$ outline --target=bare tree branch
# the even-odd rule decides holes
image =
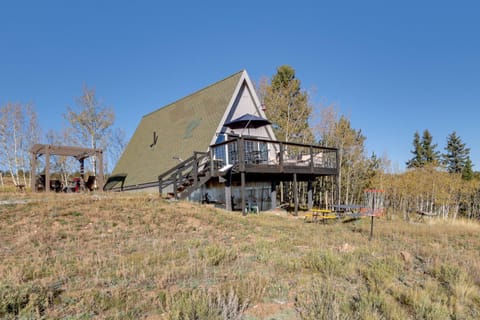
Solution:
[[[78,109],[77,111],[68,106],[66,115],[64,115],[71,125],[81,145],[95,149],[100,148],[104,149],[107,147],[108,141],[111,135],[110,128],[114,122],[115,116],[112,108],[106,107],[97,99],[95,90],[84,86],[82,96],[77,98],[76,101]],[[97,172],[96,158],[92,156],[92,166],[95,173]]]

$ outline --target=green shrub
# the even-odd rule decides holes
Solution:
[[[210,245],[201,250],[200,251],[200,256],[205,262],[206,260],[207,265],[214,266],[218,266],[221,264],[225,264],[235,260],[237,258],[237,254],[231,249],[222,246],[216,245]]]
[[[295,297],[295,309],[301,319],[306,320],[327,320],[342,319],[340,309],[342,301],[338,294],[337,288],[329,281],[320,281],[319,278],[311,281],[307,288],[300,290],[298,294]]]
[[[24,284],[16,287],[8,285],[0,285],[0,318],[8,318],[12,317],[17,318],[34,318],[41,317],[47,309],[53,306],[56,298],[61,294],[62,290],[60,290],[59,285],[44,287],[34,284]]]
[[[448,309],[445,305],[438,303],[432,302],[430,298],[424,295],[425,296],[420,296],[416,299],[414,303],[414,307],[415,319],[435,320],[440,319],[450,319],[450,314]]]
[[[401,263],[394,258],[384,257],[372,261],[365,267],[361,271],[362,276],[363,276],[369,290],[379,291],[389,286],[393,278],[398,274],[401,267]]]
[[[353,314],[353,319],[384,319],[399,320],[408,319],[409,317],[405,311],[389,293],[382,291],[383,292],[376,291],[360,290],[357,294],[352,297],[350,304],[350,308]]]
[[[233,290],[236,294],[242,304],[249,304],[258,302],[262,300],[265,296],[267,288],[271,285],[271,279],[265,277],[255,273],[251,274],[241,274],[237,275],[237,279],[223,285],[222,291],[227,292]]]
[[[303,267],[314,272],[322,273],[327,276],[337,276],[342,274],[342,262],[338,255],[336,255],[329,251],[320,252],[318,251],[310,251],[302,260]]]
[[[272,257],[273,247],[274,245],[268,242],[264,241],[260,241],[255,244],[254,251],[255,249],[254,256],[256,261],[262,263],[267,264],[271,261]]]
[[[457,283],[458,283],[462,274],[460,269],[456,266],[450,265],[441,265],[440,268],[434,270],[434,275],[440,282],[444,287],[450,291],[452,291],[452,287]]]
[[[238,320],[243,318],[243,314],[249,305],[246,302],[242,303],[233,289],[226,291],[208,291],[205,289],[194,289],[189,291],[179,291],[162,297],[163,303],[163,310],[169,320],[211,319],[212,320],[223,319]]]

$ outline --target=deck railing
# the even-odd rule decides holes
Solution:
[[[216,144],[210,146],[210,158],[212,162],[211,167],[215,170],[221,170],[230,166],[238,166],[239,170],[243,171],[255,168],[259,170],[270,168],[276,168],[282,172],[290,168],[292,170],[304,168],[305,170],[318,171],[315,169],[328,169],[334,172],[338,167],[338,153],[337,149],[305,144],[269,140],[252,137],[235,137],[235,138]]]

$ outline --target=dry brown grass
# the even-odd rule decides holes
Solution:
[[[83,319],[95,318],[202,319],[326,319],[475,319],[480,317],[480,262],[478,258],[480,226],[476,223],[440,221],[419,224],[397,221],[375,220],[374,240],[369,241],[369,224],[367,220],[349,224],[306,224],[301,220],[282,213],[265,213],[245,217],[206,206],[186,202],[170,203],[145,194],[45,194],[0,194],[1,199],[25,199],[28,203],[0,205],[0,318],[60,318]]]

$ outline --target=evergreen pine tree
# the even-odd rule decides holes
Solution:
[[[433,138],[428,129],[426,131],[425,129],[421,138],[417,130],[415,133],[413,143],[414,149],[410,152],[415,156],[411,159],[406,162],[407,168],[419,168],[423,167],[428,164],[432,164],[435,165],[439,163],[440,159],[440,153],[436,149],[438,145],[432,143]]]
[[[462,179],[465,180],[469,181],[472,180],[474,175],[472,167],[473,165],[469,157],[468,157],[463,168],[462,173]]]
[[[448,172],[453,173],[461,173],[464,169],[469,158],[470,149],[466,147],[465,143],[463,143],[460,137],[459,137],[454,130],[447,138],[447,144],[445,148],[446,152],[443,156],[443,161],[445,165]],[[471,169],[471,161],[470,163],[470,171]]]
[[[418,168],[423,166],[424,164],[424,152],[423,148],[418,131],[416,131],[414,135],[414,138],[413,143],[414,149],[410,152],[413,154],[413,158],[409,160],[406,162],[407,168]]]
[[[437,144],[433,144],[432,142],[433,138],[427,128],[423,133],[422,140],[423,158],[424,164],[438,164],[440,159],[440,153],[436,150],[437,146]]]
[[[266,84],[261,90],[264,103],[266,107],[266,114],[268,119],[273,122],[273,126],[276,137],[280,140],[291,142],[310,143],[314,143],[314,136],[308,121],[312,112],[312,108],[308,100],[308,94],[301,89],[301,82],[296,78],[294,69],[287,65],[277,68],[277,72],[271,79],[270,85]]]

